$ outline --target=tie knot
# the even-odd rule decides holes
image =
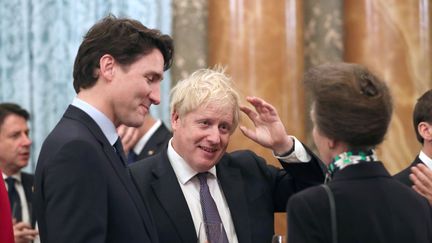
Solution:
[[[5,180],[9,188],[12,186],[16,185],[15,184],[16,179],[12,177],[7,177]]]
[[[199,173],[196,175],[198,178],[200,182],[200,185],[206,185],[207,183],[207,176],[208,172],[202,172],[204,173]]]

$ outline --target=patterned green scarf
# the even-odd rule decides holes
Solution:
[[[364,151],[359,150],[355,151],[350,151],[342,153],[336,156],[333,160],[329,165],[328,168],[329,176],[332,177],[336,172],[341,170],[350,165],[367,162],[370,162],[377,161],[377,157],[375,151],[372,149]]]

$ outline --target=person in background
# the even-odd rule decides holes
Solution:
[[[201,225],[222,224],[222,232],[214,232],[210,226],[205,231],[209,237],[221,237],[224,243],[269,243],[274,233],[274,212],[284,211],[288,198],[296,192],[310,186],[322,183],[324,176],[318,161],[313,160],[302,163],[292,163],[284,154],[290,152],[294,145],[294,139],[286,134],[285,129],[274,107],[256,97],[247,97],[248,101],[256,110],[242,106],[242,111],[246,113],[255,125],[255,131],[241,126],[241,131],[247,136],[261,145],[272,150],[285,169],[280,169],[266,164],[265,160],[249,150],[237,151],[230,153],[226,152],[229,141],[238,124],[240,111],[238,94],[231,79],[219,68],[214,69],[200,69],[184,80],[178,82],[171,92],[171,126],[173,130],[173,136],[163,151],[156,155],[134,163],[130,167],[131,175],[143,199],[148,201],[150,210],[154,216],[159,238],[161,243],[188,243],[197,241]]]
[[[77,95],[59,122],[43,143],[37,165],[35,177],[34,206],[40,231],[41,243],[78,242],[103,242],[112,243],[125,242],[129,243],[158,242],[158,237],[151,213],[135,189],[126,168],[126,159],[116,129],[121,124],[134,127],[141,126],[152,104],[160,104],[160,86],[164,73],[172,64],[173,44],[171,37],[162,34],[157,30],[147,28],[138,21],[127,18],[120,18],[110,15],[93,25],[84,37],[76,56],[73,73],[73,85]]]
[[[2,172],[3,179],[6,186],[11,207],[11,211],[14,223],[13,226],[14,238],[16,243],[23,243],[30,242],[36,238],[38,231],[34,229],[35,222],[32,216],[32,193],[34,177],[32,174],[22,172],[22,169],[28,165],[32,141],[29,137],[29,129],[27,123],[29,119],[29,113],[18,105],[13,103],[0,103],[0,169]]]
[[[420,153],[416,157],[410,166],[393,176],[396,178],[396,179],[405,184],[412,187],[419,193],[427,198],[432,205],[432,127],[432,90],[429,90],[422,95],[418,100],[414,108],[413,119],[414,130],[418,141],[421,143],[422,147]]]
[[[311,93],[312,99],[311,117],[313,125],[313,138],[322,160],[328,167],[330,181],[326,185],[309,188],[291,197],[287,206],[288,228],[288,242],[293,243],[305,242],[314,243],[335,242],[346,243],[350,242],[399,243],[409,242],[424,243],[432,241],[432,215],[431,208],[425,199],[393,178],[378,159],[374,149],[383,141],[392,115],[392,101],[389,89],[380,79],[361,65],[346,63],[322,64],[310,69],[304,76],[305,88]]]
[[[149,114],[145,118],[144,123],[140,127],[136,128],[127,127],[123,125],[119,126],[117,130],[122,140],[123,147],[127,157],[128,164],[134,163],[138,160],[144,159],[150,156],[152,156],[160,152],[165,146],[169,140],[172,136],[171,132],[163,122],[159,119],[157,119]]]

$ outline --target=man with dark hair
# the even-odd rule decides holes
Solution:
[[[25,243],[35,239],[39,233],[31,227],[34,225],[34,220],[31,216],[32,198],[31,199],[34,176],[30,174],[21,171],[21,169],[27,166],[30,154],[31,141],[29,137],[29,129],[27,123],[29,119],[29,113],[18,105],[11,103],[0,103],[0,168],[8,193],[14,225],[13,224],[14,238],[16,243]]]
[[[35,182],[35,209],[42,242],[159,242],[151,213],[134,188],[126,167],[126,160],[116,129],[120,124],[136,127],[141,125],[151,105],[160,103],[160,83],[163,78],[163,72],[169,68],[172,62],[173,48],[172,40],[168,35],[163,35],[157,30],[149,29],[136,20],[108,16],[97,23],[87,32],[76,56],[73,74],[74,80],[73,84],[77,95],[57,125],[44,142],[37,164]]]
[[[418,100],[415,106],[413,114],[413,124],[417,139],[422,144],[422,148],[418,156],[414,160],[411,165],[394,176],[397,179],[401,182],[409,186],[413,186],[414,189],[427,198],[432,205],[432,197],[428,196],[428,191],[432,191],[432,185],[424,185],[423,181],[432,180],[428,175],[432,167],[432,90],[429,90],[422,95]]]

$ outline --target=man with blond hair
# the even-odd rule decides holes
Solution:
[[[323,174],[317,160],[313,160],[303,163],[294,163],[284,155],[293,149],[294,139],[286,134],[285,129],[274,107],[259,98],[248,96],[247,101],[255,107],[255,111],[249,108],[239,106],[239,97],[230,78],[221,69],[200,69],[182,81],[178,82],[171,92],[171,124],[173,136],[163,151],[154,156],[136,163],[130,166],[132,177],[143,199],[148,201],[150,209],[154,216],[160,243],[197,242],[198,235],[206,234],[209,239],[222,238],[222,242],[239,243],[269,243],[274,233],[274,212],[284,211],[288,198],[297,191],[323,182]],[[230,153],[226,152],[230,137],[238,126],[240,110],[246,113],[256,126],[254,131],[242,126],[241,129],[244,134],[261,145],[272,150],[285,169],[279,169],[266,164],[265,160],[248,150],[238,151]],[[223,225],[219,233],[209,227],[210,223]],[[200,226],[206,224],[205,233],[200,230]]]

